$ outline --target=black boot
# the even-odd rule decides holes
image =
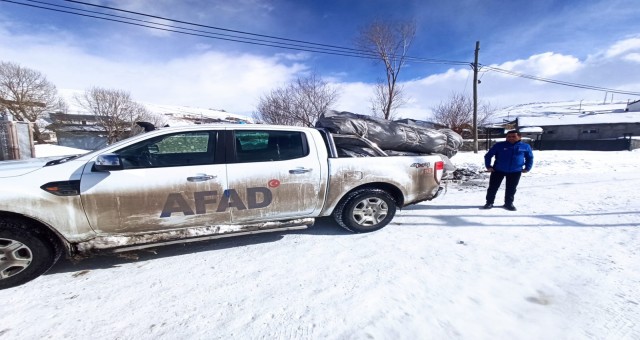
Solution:
[[[493,205],[492,203],[487,203],[480,209],[490,209],[494,206]]]
[[[505,204],[503,207],[507,210],[511,211],[515,211],[517,210],[515,206],[511,203],[512,204]]]

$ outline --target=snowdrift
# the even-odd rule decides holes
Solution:
[[[435,129],[435,124],[407,119],[400,121],[390,121],[374,117],[347,112],[329,111],[320,116],[315,127],[324,128],[335,134],[347,134],[361,136],[377,144],[382,150],[396,152],[427,153],[439,153],[449,157],[454,156],[462,144],[462,136],[449,129]]]

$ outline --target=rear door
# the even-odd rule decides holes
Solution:
[[[87,216],[91,225],[96,231],[106,233],[120,233],[163,230],[169,229],[211,225],[227,224],[232,220],[228,209],[219,210],[219,204],[227,184],[226,171],[224,160],[224,141],[220,138],[223,130],[192,130],[167,134],[149,138],[114,151],[119,154],[124,164],[124,170],[101,172],[92,171],[91,166],[85,168],[81,182],[81,199]]]
[[[320,192],[321,186],[322,169],[315,145],[310,144],[311,139],[308,131],[287,129],[280,130],[266,129],[241,129],[229,131],[227,137],[228,151],[231,155],[227,162],[227,172],[229,188],[226,193],[233,205],[230,209],[233,223],[285,219],[310,216],[321,207],[324,194]]]

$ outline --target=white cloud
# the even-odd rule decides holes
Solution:
[[[307,70],[307,66],[276,57],[264,57],[248,54],[236,54],[216,52],[207,52],[175,58],[166,61],[116,61],[91,54],[69,41],[57,40],[50,37],[27,37],[8,33],[0,28],[0,53],[2,60],[16,62],[23,66],[40,71],[60,89],[72,89],[83,90],[92,86],[111,88],[129,91],[136,100],[151,103],[219,108],[235,113],[250,114],[254,109],[260,96],[275,87],[287,83],[299,73]],[[9,48],[9,46],[20,46],[20,48]]]
[[[285,60],[296,61],[301,61],[308,60],[310,57],[309,53],[305,52],[299,52],[297,53],[277,53],[275,57],[280,58]]]
[[[624,56],[624,58],[625,60],[635,62],[640,63],[640,53],[630,53]]]
[[[444,73],[436,74],[428,76],[424,78],[415,80],[408,82],[410,84],[427,86],[443,82],[454,81],[462,81],[466,80],[471,72],[466,69],[455,69],[451,68]]]
[[[142,25],[149,26],[144,28],[147,33],[153,36],[160,37],[168,37],[173,33],[168,30],[178,30],[173,26],[173,22],[165,20],[161,19],[149,18],[144,20],[150,23],[141,23]]]
[[[633,37],[635,38],[624,39],[626,40],[619,41],[614,44],[606,51],[605,56],[609,58],[616,57],[631,51],[635,51],[640,50],[640,37]]]
[[[636,67],[640,59],[640,53],[628,53],[632,49],[626,49],[622,59],[587,58],[584,62],[573,56],[549,52],[532,56],[526,59],[510,61],[499,65],[492,66],[520,73],[580,84],[630,91],[640,88],[640,68]],[[603,100],[606,93],[526,79],[494,72],[480,73],[482,82],[478,86],[478,99],[483,102],[488,102],[497,107],[538,102],[548,102],[574,100]],[[446,101],[452,92],[457,92],[472,96],[472,73],[470,69],[463,68],[459,69],[450,69],[445,72],[402,83],[406,94],[410,97],[410,101],[398,113],[404,117],[420,119],[430,119],[432,108],[442,101]],[[626,102],[628,99],[635,100],[637,96],[614,94],[616,101]],[[611,92],[606,99],[611,100]]]
[[[206,54],[171,60],[171,62],[144,66],[137,78],[147,84],[143,87],[138,87],[135,92],[146,98],[157,98],[159,93],[167,101],[175,104],[218,108],[237,113],[249,113],[253,111],[260,96],[277,86],[285,84],[295,77],[298,72],[303,72],[306,68],[303,64],[283,65],[278,58],[264,58],[248,54],[240,55],[232,55],[210,52]]]
[[[506,62],[496,67],[520,73],[533,75],[541,77],[549,77],[561,74],[572,73],[578,70],[583,66],[579,59],[573,56],[559,54],[550,52],[534,55],[525,60],[518,60]]]
[[[354,82],[350,83],[333,83],[333,85],[337,86],[340,96],[336,104],[333,109],[340,111],[346,111],[361,114],[369,114],[371,111],[371,98],[374,86],[370,84],[359,82]]]

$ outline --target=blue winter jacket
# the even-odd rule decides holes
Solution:
[[[493,169],[502,172],[509,173],[520,172],[524,170],[530,171],[533,165],[533,154],[530,145],[519,141],[513,144],[506,141],[494,144],[484,156],[486,168],[493,167]],[[491,165],[491,160],[495,155],[495,161],[493,165]]]

